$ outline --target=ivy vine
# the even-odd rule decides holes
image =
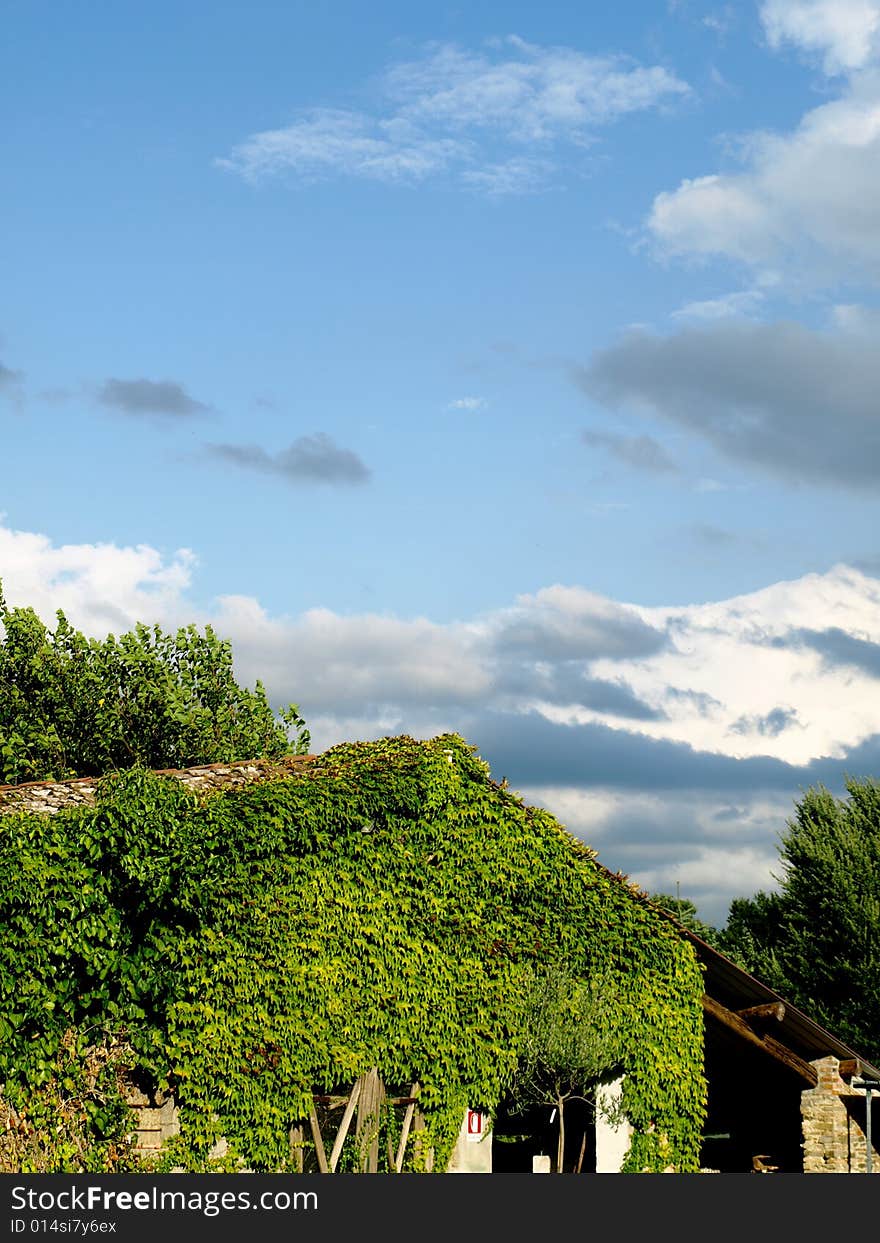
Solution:
[[[523,1037],[523,1002],[536,966],[558,963],[584,979],[614,979],[625,1109],[634,1131],[625,1169],[695,1171],[705,1103],[700,970],[689,943],[551,816],[492,780],[486,765],[463,739],[450,733],[425,742],[403,737],[335,746],[293,775],[198,797],[174,779],[137,768],[102,779],[96,805],[47,815],[7,814],[0,824],[0,1076],[4,1098],[26,1112],[30,1102],[73,1096],[82,1086],[58,1073],[64,1048],[89,1048],[89,1032],[108,1032],[125,1044],[128,1071],[176,1096],[182,1119],[172,1158],[179,1168],[201,1169],[221,1134],[228,1143],[227,1161],[263,1171],[289,1169],[289,1128],[307,1115],[312,1093],[343,1091],[375,1065],[386,1084],[404,1087],[417,1080],[436,1169],[444,1170],[467,1105],[496,1105],[513,1081]],[[87,1142],[43,1154],[43,1169],[104,1169],[111,1153],[122,1153],[126,1123],[110,1095],[107,1108],[80,1111]]]

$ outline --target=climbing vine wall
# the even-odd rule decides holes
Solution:
[[[208,1154],[222,1135],[227,1144],[226,1168],[290,1169],[289,1129],[308,1115],[313,1094],[344,1090],[375,1066],[388,1085],[420,1084],[420,1104],[437,1169],[443,1169],[467,1105],[495,1106],[513,1080],[521,1037],[522,998],[536,968],[560,962],[579,977],[611,980],[615,996],[614,1061],[624,1075],[624,1104],[634,1130],[627,1170],[696,1170],[705,1099],[702,1059],[701,974],[691,949],[671,924],[550,816],[491,779],[487,766],[458,735],[445,735],[424,742],[405,737],[335,747],[289,774],[200,796],[170,777],[135,769],[102,779],[95,804],[42,815],[13,810],[0,819],[0,1077],[5,1105],[45,1138],[24,1162],[55,1170],[124,1168],[125,1115],[116,1081],[117,1068],[176,1096],[182,1121],[172,1158],[182,1168],[207,1168]],[[77,1136],[53,1147],[49,1117],[66,1108]],[[117,1051],[87,1072],[89,1051],[102,1044]]]

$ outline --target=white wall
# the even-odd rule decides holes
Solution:
[[[478,1138],[468,1134],[468,1111],[466,1111],[455,1147],[447,1169],[447,1173],[492,1173],[492,1141],[491,1120],[487,1114],[482,1114],[482,1135]]]
[[[618,1104],[621,1098],[623,1080],[622,1077],[607,1084],[601,1085],[597,1091],[596,1126],[596,1173],[619,1173],[629,1146],[633,1128],[625,1120],[616,1126],[607,1120],[604,1110],[610,1110]]]

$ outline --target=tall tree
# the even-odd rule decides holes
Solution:
[[[8,608],[0,588],[0,784],[97,775],[138,765],[154,768],[180,768],[195,764],[277,756],[308,750],[309,735],[295,703],[274,714],[261,681],[251,691],[238,685],[234,675],[231,643],[218,637],[209,625],[201,632],[192,624],[172,634],[141,624],[119,638],[91,639],[72,627],[60,609],[54,631],[47,627],[32,608]]]
[[[847,798],[838,799],[822,786],[811,789],[801,799],[779,842],[782,865],[778,892],[733,901],[719,947],[871,1060],[880,1061],[880,784],[874,779],[846,780]]]

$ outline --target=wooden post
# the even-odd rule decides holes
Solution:
[[[301,1124],[297,1124],[290,1128],[289,1137],[290,1149],[295,1168],[297,1173],[303,1173],[304,1161],[303,1155],[304,1133],[303,1128]]]
[[[385,1095],[384,1086],[379,1077],[378,1068],[374,1068],[359,1080],[360,1087],[357,1105],[357,1115],[356,1136],[360,1159],[361,1173],[377,1173],[379,1162],[379,1135],[382,1107]]]
[[[320,1172],[325,1174],[329,1172],[329,1168],[319,1124],[313,1099],[310,1103],[310,1125]]]
[[[361,1090],[361,1080],[356,1080],[346,1106],[345,1111],[336,1136],[329,1160],[330,1171],[335,1173],[341,1152],[358,1100]]]
[[[409,1135],[415,1109],[415,1102],[413,1098],[407,1106],[404,1116],[399,1144],[394,1165],[395,1172],[399,1174],[402,1170],[407,1140]],[[415,1099],[419,1095],[420,1086],[417,1081],[411,1085],[410,1096]]]

